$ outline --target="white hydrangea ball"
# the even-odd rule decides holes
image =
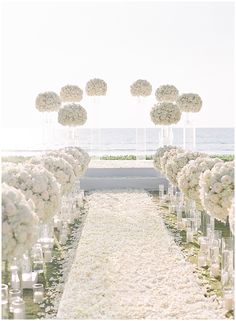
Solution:
[[[62,158],[68,162],[72,167],[74,172],[75,177],[79,177],[82,176],[83,172],[83,166],[76,161],[73,156],[67,153],[62,150],[57,150],[48,152],[47,153],[46,155],[51,156],[58,158]]]
[[[197,159],[193,160],[190,161],[187,165],[183,167],[181,171],[178,175],[177,177],[178,185],[179,188],[184,194],[187,198],[195,201],[196,205],[196,206],[199,210],[203,210],[203,207],[201,203],[200,194],[200,187],[199,185],[200,175],[209,169],[212,169],[215,164],[219,162],[223,163],[223,161],[217,158],[203,157],[198,157]]]
[[[182,94],[177,100],[177,104],[181,111],[184,112],[190,112],[195,113],[200,111],[202,107],[202,100],[200,96],[197,94],[189,93],[187,94]]]
[[[88,96],[105,96],[107,91],[107,85],[105,81],[101,79],[94,78],[94,79],[89,80],[86,85],[86,92]]]
[[[175,86],[171,85],[163,85],[156,89],[155,95],[157,100],[157,101],[162,102],[175,102],[177,99],[179,94],[178,90]]]
[[[178,147],[175,147],[170,150],[165,151],[163,155],[160,159],[161,172],[162,171],[165,175],[166,173],[166,166],[168,161],[173,157],[180,153],[183,153],[184,151],[183,149]]]
[[[36,109],[41,112],[51,112],[58,111],[61,105],[61,101],[59,96],[54,92],[43,92],[45,93],[41,93],[37,96],[35,104],[36,105]]]
[[[74,172],[72,167],[66,160],[62,158],[45,155],[44,157],[35,157],[31,158],[30,163],[35,164],[42,164],[48,171],[52,173],[57,180],[60,185],[61,196],[62,195],[68,194],[72,189],[75,183],[75,177]]]
[[[200,196],[202,204],[205,210],[209,212],[210,215],[221,221],[225,222],[230,210],[231,204],[234,194],[234,163],[232,160],[231,162],[217,163],[211,170],[207,170],[201,174],[199,182],[200,188]]]
[[[139,79],[133,83],[130,87],[130,91],[132,96],[144,96],[142,97],[150,96],[152,92],[152,87],[150,83],[146,80]]]
[[[154,105],[150,113],[151,118],[152,122],[156,125],[169,125],[178,123],[181,118],[181,112],[177,105],[176,104],[163,102],[164,103],[161,103]]]
[[[161,163],[161,158],[165,155],[163,154],[167,151],[173,150],[171,149],[176,149],[179,147],[170,145],[165,145],[165,146],[158,148],[155,154],[154,155],[153,160],[153,164],[155,169],[163,171],[162,170]]]
[[[37,240],[38,236],[38,226],[39,220],[32,206],[32,202],[28,202],[22,192],[18,190],[13,187],[3,183],[2,186],[2,256],[3,260],[10,260],[15,257],[20,258],[25,251],[29,250],[32,246]]]
[[[76,104],[67,104],[69,105],[65,105],[59,110],[58,115],[58,121],[61,125],[66,126],[80,126],[85,124],[87,120],[87,113],[85,109],[80,105]]]
[[[82,149],[78,147],[72,146],[74,147],[69,146],[60,150],[73,156],[76,161],[78,162],[78,164],[82,166],[82,172],[83,174],[86,170],[89,164],[90,160],[90,158],[87,152],[86,152]]]
[[[75,85],[65,85],[67,86],[62,87],[60,93],[60,97],[63,102],[79,102],[82,100],[83,96],[83,90],[79,87]]]
[[[179,185],[178,184],[178,180],[177,179],[178,175],[181,171],[183,167],[187,165],[189,162],[190,161],[195,159],[199,157],[203,157],[206,155],[205,154],[197,152],[190,152],[186,151],[182,153],[179,153],[171,157],[169,161],[168,159],[166,166],[165,167],[167,177],[171,183],[175,186]]]
[[[2,174],[2,181],[9,185],[21,190],[21,191],[25,196],[27,200],[32,200],[35,206],[35,211],[41,221],[46,222],[50,220],[57,212],[59,208],[61,199],[60,194],[60,188],[55,177],[44,166],[40,165],[35,165],[27,163],[17,165],[12,163],[12,165],[3,167]]]

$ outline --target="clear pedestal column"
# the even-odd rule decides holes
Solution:
[[[69,146],[79,146],[79,137],[78,128],[74,126],[70,126],[68,129],[68,142]]]
[[[160,130],[159,137],[159,141],[160,147],[163,147],[165,145],[172,145],[173,143],[173,130],[171,126],[162,126]]]
[[[137,124],[136,126],[135,138],[136,148],[136,160],[145,160],[146,158],[147,151],[146,140],[147,139],[146,128],[138,128]],[[137,99],[137,113],[139,112],[140,108],[144,108],[144,100],[145,98],[138,96]],[[137,115],[135,112],[134,119],[135,119]]]
[[[191,118],[191,114],[189,113],[185,113],[184,127],[183,130],[183,148],[189,150],[196,150],[196,129]]]
[[[42,119],[42,139],[44,151],[45,150],[51,149],[54,146],[55,140],[54,141],[55,135],[55,116],[56,116],[54,112],[43,112]]]
[[[95,96],[91,98],[93,99],[91,103],[93,110],[92,109],[93,116],[95,120],[90,131],[90,154],[94,156],[95,156],[96,159],[100,159],[102,154],[102,140],[101,121],[101,97],[99,96]]]

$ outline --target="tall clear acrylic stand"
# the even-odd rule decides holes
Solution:
[[[78,128],[74,126],[70,126],[68,129],[68,142],[69,146],[79,146],[79,139]]]
[[[184,125],[183,130],[183,148],[189,150],[193,151],[196,150],[196,129],[191,118],[191,113],[185,113]]]
[[[55,121],[55,113],[53,112],[43,112],[42,115],[42,137],[43,149],[46,150],[51,149],[54,144],[55,128],[54,119]]]
[[[101,159],[102,149],[102,140],[101,121],[101,97],[99,96],[93,96],[92,98],[92,102],[91,102],[93,110],[93,114],[97,117],[94,118],[96,119],[90,131],[90,154],[91,156],[95,156],[96,159]],[[94,154],[98,153],[98,155]]]
[[[171,126],[162,126],[160,130],[159,137],[159,141],[160,147],[164,146],[165,145],[172,145],[173,143],[173,130]]]
[[[145,160],[146,158],[147,151],[146,140],[147,139],[146,134],[146,128],[138,128],[138,126],[136,126],[136,134],[135,138],[136,146],[136,160]],[[143,105],[144,99],[143,101],[143,97],[138,96],[137,99],[137,106],[138,110],[144,107]],[[134,118],[135,120],[135,117]]]

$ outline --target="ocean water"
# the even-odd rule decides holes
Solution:
[[[139,129],[131,128],[132,129],[127,128],[123,129],[103,129],[99,130],[95,129],[93,131],[85,129],[80,130],[78,140],[81,147],[89,151],[94,155],[116,155],[141,154],[152,155],[160,145],[160,129],[156,128]],[[230,154],[234,153],[234,128],[196,128],[196,151],[204,151],[213,154],[217,153],[222,154]],[[173,145],[183,146],[183,128],[173,128]]]
[[[111,129],[107,128],[101,129],[91,129],[81,128],[75,131],[74,138],[71,137],[71,131],[66,128],[62,128],[64,129],[53,133],[53,138],[48,136],[46,140],[48,143],[42,143],[42,136],[38,135],[38,141],[35,137],[32,143],[27,142],[27,138],[31,136],[27,133],[21,140],[21,144],[18,142],[10,147],[5,145],[3,152],[3,154],[9,154],[9,152],[16,154],[26,154],[30,152],[32,153],[47,149],[52,149],[70,145],[74,142],[92,155],[132,155],[150,155],[154,153],[160,145],[160,129],[156,128],[149,128],[145,129],[141,128],[136,129],[134,128]],[[207,152],[211,154],[230,154],[234,153],[234,128],[196,128],[196,150]],[[173,145],[183,146],[183,128],[173,128]]]

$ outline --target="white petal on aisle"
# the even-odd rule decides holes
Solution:
[[[118,191],[94,192],[89,197],[89,211],[73,265],[60,303],[57,318],[62,319],[81,319],[85,318],[94,319],[139,319],[143,318],[162,319],[224,319],[223,311],[215,300],[204,297],[204,289],[198,285],[198,279],[193,273],[192,265],[184,261],[181,251],[168,234],[164,224],[151,198],[145,191]]]

